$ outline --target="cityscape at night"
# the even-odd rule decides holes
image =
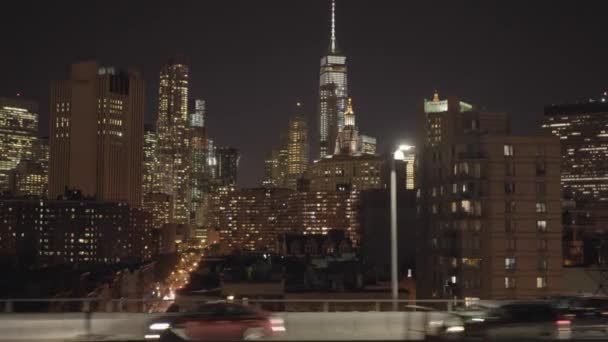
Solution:
[[[8,35],[0,63],[0,283],[0,341],[171,341],[274,340],[285,341],[533,339],[608,340],[608,91],[603,19],[608,3],[585,1],[409,1],[369,0],[94,1],[87,3],[67,1],[12,3],[0,27]]]

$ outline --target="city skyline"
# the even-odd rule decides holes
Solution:
[[[330,25],[329,0],[285,3],[270,1],[254,4],[243,2],[229,8],[220,3],[185,3],[161,6],[152,2],[144,9],[137,3],[122,4],[117,12],[110,6],[95,4],[95,15],[86,15],[64,4],[39,4],[28,11],[38,24],[15,32],[11,40],[22,52],[19,57],[8,54],[1,57],[0,70],[5,81],[0,86],[0,94],[13,98],[18,91],[24,98],[40,102],[40,135],[48,135],[50,80],[64,77],[67,67],[74,62],[95,59],[106,65],[139,67],[146,83],[146,123],[156,123],[158,70],[170,55],[182,53],[191,59],[191,95],[208,100],[209,128],[218,145],[236,146],[242,153],[241,166],[250,171],[240,177],[239,186],[259,185],[263,172],[264,155],[275,143],[275,137],[288,122],[292,103],[301,99],[311,135],[310,142],[317,142],[318,61],[327,50]],[[515,132],[532,133],[537,132],[545,105],[596,96],[603,92],[604,69],[600,67],[608,52],[603,46],[591,43],[601,38],[597,16],[604,12],[605,4],[592,3],[581,7],[540,1],[533,4],[504,4],[499,13],[492,4],[442,3],[431,5],[382,2],[376,6],[337,0],[337,41],[349,62],[349,92],[356,100],[362,128],[378,139],[380,152],[399,139],[414,140],[415,107],[436,88],[443,94],[454,94],[487,108],[512,113]],[[161,15],[180,24],[160,34],[152,23]],[[91,21],[91,25],[76,33],[73,27],[79,23]],[[168,40],[175,30],[186,32],[183,38]],[[108,10],[115,14],[116,26],[106,21]],[[51,55],[44,52],[51,48],[62,50],[63,54]],[[118,35],[128,22],[129,29],[124,37]],[[36,28],[44,25],[52,28],[48,33]],[[588,50],[583,56],[576,51],[583,46]],[[141,16],[132,19],[128,14],[141,12]],[[20,19],[18,14],[3,24]],[[310,151],[319,151],[313,143]],[[235,120],[243,123],[234,128]],[[254,138],[257,144],[246,144]]]

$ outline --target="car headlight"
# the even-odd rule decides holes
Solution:
[[[446,327],[446,332],[449,333],[454,333],[463,332],[465,330],[464,327],[465,326],[451,326],[447,328]]]
[[[165,330],[169,328],[170,326],[170,324],[165,322],[157,322],[159,323],[154,323],[149,326],[149,329],[152,330]]]

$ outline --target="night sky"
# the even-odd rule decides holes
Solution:
[[[39,101],[41,106],[41,135],[47,135],[50,80],[67,78],[71,62],[95,59],[106,65],[133,66],[141,70],[147,85],[145,114],[147,123],[155,123],[159,69],[169,56],[179,53],[187,55],[191,61],[190,96],[207,99],[210,136],[220,145],[231,145],[241,150],[240,186],[255,186],[262,180],[264,156],[277,144],[297,101],[302,101],[311,130],[311,141],[317,141],[317,96],[319,60],[329,45],[329,0],[305,0],[125,1],[15,1],[4,3],[0,23],[3,43],[0,55],[0,96],[11,96],[20,91],[25,98]],[[360,132],[377,136],[381,149],[397,141],[413,141],[417,103],[437,89],[442,97],[452,95],[494,111],[506,111],[512,114],[515,133],[532,133],[536,131],[545,105],[598,96],[606,88],[608,55],[606,36],[607,1],[427,1],[337,0],[337,45],[346,53],[349,70],[349,92],[353,99]],[[318,144],[313,143],[311,150],[316,157]]]

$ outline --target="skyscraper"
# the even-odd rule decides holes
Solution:
[[[355,117],[351,98],[349,98],[348,101],[347,109],[344,115],[345,123],[344,127],[338,134],[336,141],[335,149],[334,154],[341,154],[352,155],[356,154],[360,152],[359,145],[360,139],[358,134],[358,130],[356,126]]]
[[[238,165],[240,157],[237,149],[230,147],[218,147],[215,152],[216,156],[217,165],[216,166],[216,178],[221,185],[222,186],[236,186],[237,178]]]
[[[403,145],[398,151],[399,155],[395,155],[395,159],[402,160],[405,164],[405,188],[408,190],[415,190],[415,170],[416,154],[414,146],[407,145]]]
[[[262,184],[265,187],[280,187],[284,186],[285,180],[285,169],[284,165],[280,162],[278,149],[272,149],[271,153],[268,156],[264,161],[265,165],[265,173],[264,178]]]
[[[327,55],[322,57],[320,65],[319,109],[320,149],[319,156],[322,158],[333,153],[338,133],[344,126],[344,114],[347,104],[347,76],[346,57],[340,53],[337,47],[335,31],[335,0],[332,0],[331,7],[331,33],[329,50]]]
[[[141,206],[142,182],[144,83],[138,72],[132,70],[126,71],[110,67],[100,67],[96,61],[72,64],[70,80],[54,81],[51,86],[49,188],[49,198],[55,198],[63,194],[66,187],[80,190],[84,196],[95,196],[98,200],[127,201],[132,207]]]
[[[205,101],[200,99],[190,99],[189,106],[189,120],[191,159],[190,180],[190,222],[198,225],[202,225],[201,214],[203,199],[205,193],[210,191],[210,184],[213,174],[210,170],[211,166],[209,163],[209,142],[205,125],[206,119],[206,112]]]
[[[190,162],[188,108],[189,70],[185,58],[179,56],[169,60],[163,67],[160,73],[158,118],[157,125],[159,152],[159,173],[163,176],[161,182],[162,188],[160,192],[171,195],[173,203],[171,207],[173,211],[172,217],[175,223],[183,224],[188,222],[190,215],[190,208],[189,204],[190,196]]]
[[[0,98],[0,192],[8,189],[9,183],[9,171],[15,168],[22,159],[31,159],[33,155],[32,147],[35,143],[38,132],[38,107],[37,103],[20,99]]]
[[[161,191],[161,186],[160,181],[161,177],[159,173],[158,142],[158,136],[155,129],[149,125],[146,125],[144,131],[143,160],[143,169],[142,190],[144,195],[150,193]]]
[[[292,117],[289,124],[287,154],[288,152],[287,165],[287,174],[288,182],[287,186],[292,189],[296,190],[297,181],[307,169],[309,160],[308,127],[305,119],[299,112],[294,116]],[[301,105],[298,101],[296,110],[301,111]]]
[[[560,138],[562,153],[562,175],[561,179],[564,196],[577,200],[608,200],[608,105],[607,101],[608,93],[604,93],[604,98],[581,103],[547,106],[544,111],[545,120],[542,126],[545,131]]]

